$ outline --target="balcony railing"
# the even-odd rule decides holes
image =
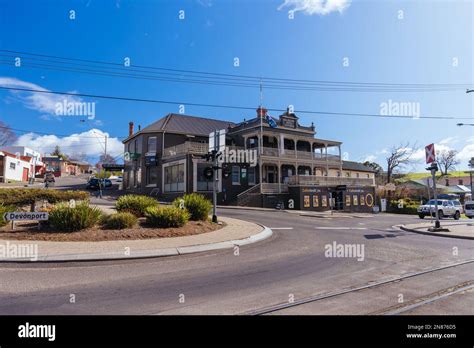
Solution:
[[[284,193],[288,193],[288,185],[286,184],[280,183],[282,184],[276,183],[262,183],[261,189],[263,194],[267,194]]]
[[[169,147],[164,149],[164,153],[163,156],[166,157],[170,157],[185,154],[206,154],[208,151],[208,144],[206,143],[190,142],[189,141],[175,146]]]
[[[374,186],[374,179],[370,178],[360,178],[338,177],[323,176],[311,175],[296,175],[288,178],[288,185],[307,185],[330,186],[344,185],[353,186]]]

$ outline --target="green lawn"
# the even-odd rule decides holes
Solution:
[[[416,180],[431,177],[431,174],[427,171],[428,172],[416,173],[411,173],[405,174],[402,178],[398,179],[403,182],[405,181],[412,180]],[[452,171],[454,172],[449,172],[447,176],[445,177],[461,177],[469,175],[463,172],[465,171]],[[438,179],[442,175],[438,174],[437,174]]]

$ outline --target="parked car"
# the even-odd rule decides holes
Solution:
[[[471,219],[474,217],[474,201],[466,201],[465,203],[464,212],[467,217]]]
[[[97,190],[99,189],[99,185],[102,185],[102,188],[107,188],[112,186],[112,184],[111,180],[107,179],[99,179],[94,177],[89,180],[86,186],[87,189],[92,189]]]
[[[122,176],[118,176],[116,180],[116,182],[123,182],[123,177]]]
[[[462,212],[462,208],[454,204],[453,200],[438,199],[437,201],[439,218],[452,217],[456,220],[459,219]],[[435,200],[433,199],[427,202],[426,204],[419,206],[417,210],[419,216],[422,220],[426,216],[436,216],[436,209]]]

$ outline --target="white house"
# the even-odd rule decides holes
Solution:
[[[17,155],[4,151],[0,151],[0,182],[18,181],[22,181],[27,182],[30,176],[30,173],[33,168],[30,163],[31,161],[31,157],[25,156]]]
[[[41,153],[37,151],[27,147],[23,146],[4,146],[0,148],[0,151],[4,151],[14,155],[17,157],[19,156],[28,157],[30,158],[30,162],[29,177],[31,177],[41,174],[45,171],[45,165],[42,158],[43,157]]]

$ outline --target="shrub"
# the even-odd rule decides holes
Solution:
[[[120,212],[122,213],[117,213],[109,215],[104,215],[101,221],[101,225],[106,229],[119,229],[132,228],[136,224],[138,220],[136,216],[130,213],[126,212]]]
[[[190,219],[196,221],[200,220],[205,221],[208,219],[208,215],[212,207],[212,202],[202,195],[195,193],[190,194],[186,194],[181,198],[174,199],[173,205],[179,208],[181,199],[184,200],[184,205],[186,209],[190,214]]]
[[[20,206],[29,205],[37,201],[45,200],[54,204],[60,202],[68,201],[71,199],[80,200],[84,201],[89,199],[89,193],[84,191],[62,190],[40,189],[16,188],[2,188],[0,191],[0,204]]]
[[[61,203],[55,206],[51,211],[49,215],[49,224],[56,230],[63,232],[69,232],[82,230],[93,226],[100,221],[102,214],[101,210],[96,207],[90,207],[88,202],[80,202],[73,208],[69,207],[69,204]]]
[[[394,200],[390,201],[390,204],[388,208],[389,212],[393,213],[404,214],[411,214],[415,215],[418,214],[417,209],[419,205],[417,202],[413,201],[408,201],[404,199],[403,200],[403,208],[399,208],[398,206],[399,202],[398,200]]]
[[[189,212],[187,210],[174,207],[170,206],[171,207],[148,207],[145,213],[147,224],[153,227],[160,227],[164,228],[169,227],[180,227],[184,225],[189,220],[190,216]]]
[[[16,210],[14,206],[9,206],[0,204],[0,227],[5,226],[7,223],[8,222],[4,220],[3,215],[7,212],[11,212]]]
[[[138,217],[144,216],[145,210],[149,207],[158,207],[158,202],[154,199],[150,197],[139,195],[125,195],[118,198],[116,205],[116,209],[120,212],[128,212],[133,214]]]

